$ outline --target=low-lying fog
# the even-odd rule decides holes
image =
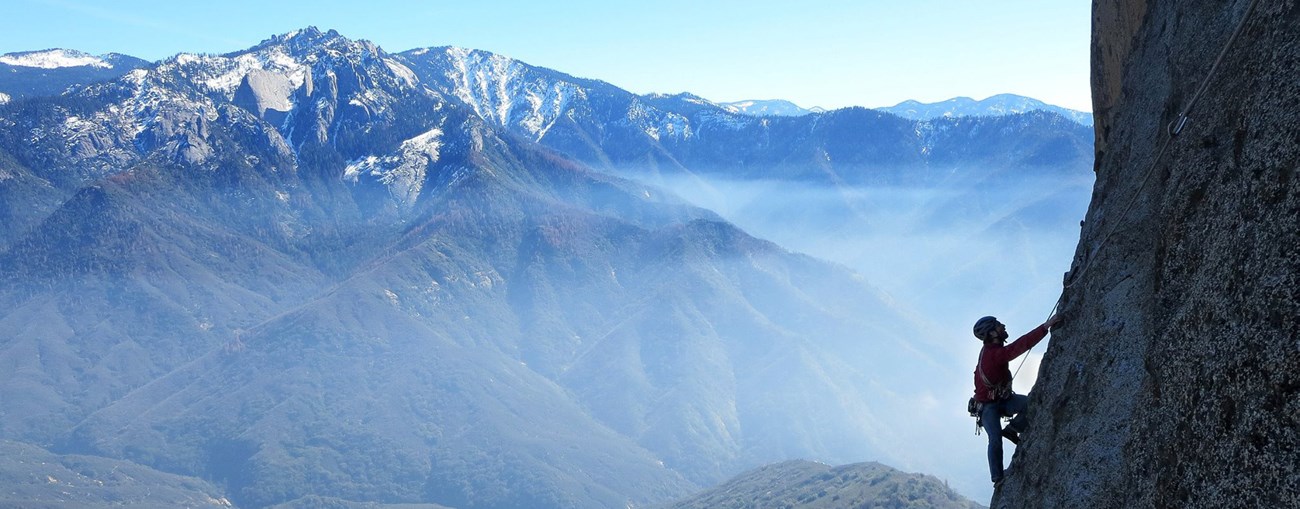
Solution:
[[[1002,178],[962,179],[962,168],[953,168],[948,182],[926,187],[891,185],[847,188],[788,181],[738,181],[703,177],[661,178],[648,184],[659,185],[702,207],[711,209],[754,235],[774,241],[784,247],[845,265],[864,275],[867,281],[919,316],[931,337],[917,338],[917,348],[939,349],[933,357],[945,365],[939,372],[917,372],[907,380],[881,381],[899,384],[900,408],[882,409],[874,418],[894,423],[906,443],[888,449],[898,457],[872,458],[899,468],[940,476],[966,495],[982,502],[992,496],[985,458],[986,437],[976,436],[974,422],[964,410],[972,391],[973,371],[980,344],[971,334],[970,327],[980,316],[995,315],[1007,324],[1013,339],[1047,319],[1061,292],[1063,275],[1069,268],[1091,193],[1092,175],[1007,177],[1012,171],[977,171]],[[1014,384],[1018,393],[1027,393],[1036,379],[1039,359],[1048,346],[1044,341],[1027,356]],[[1007,442],[1006,458],[1009,463],[1013,447]]]

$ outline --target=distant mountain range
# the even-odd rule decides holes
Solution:
[[[756,116],[800,116],[812,113],[825,113],[825,109],[818,107],[814,107],[806,109],[798,106],[790,101],[780,100],[747,100],[743,101],[718,103],[721,107],[730,112]]]
[[[8,76],[0,82],[0,104],[20,97],[59,94],[72,84],[85,84],[116,78],[132,70],[149,66],[150,62],[134,57],[113,53],[97,56],[74,50],[60,49],[0,54],[0,73],[9,72]],[[930,120],[943,117],[979,116],[1003,116],[1039,110],[1055,112],[1087,126],[1092,126],[1092,114],[1050,105],[1031,98],[1009,94],[1001,94],[977,101],[963,96],[936,103],[921,103],[910,99],[892,107],[876,109],[914,120]],[[776,99],[712,103],[728,112],[752,116],[800,116],[828,111],[820,107],[803,108],[790,101]]]
[[[600,81],[583,79],[485,52],[450,48],[428,48],[401,53],[416,73],[449,77],[433,84],[444,95],[457,97],[496,127],[573,157],[598,169],[626,173],[641,178],[670,174],[708,174],[747,178],[788,179],[846,184],[923,179],[927,172],[953,164],[984,167],[983,172],[1018,164],[1054,170],[1091,157],[1091,141],[1077,123],[1060,115],[1040,110],[994,117],[941,117],[919,122],[864,108],[847,108],[819,114],[794,117],[755,117],[731,112],[703,98],[690,94],[639,96]],[[1039,131],[1026,137],[1024,130]]]
[[[998,94],[982,100],[976,100],[966,97],[959,97],[935,103],[923,103],[913,100],[908,100],[891,107],[877,109],[914,120],[929,120],[946,117],[983,116],[999,116],[1037,111],[1046,111],[1059,114],[1083,125],[1093,126],[1093,118],[1091,113],[1078,111],[1047,104],[1035,99],[1011,94]]]
[[[146,60],[114,53],[96,56],[73,50],[51,49],[49,50],[11,53],[0,55],[0,96],[0,104],[23,97],[57,95],[74,85],[92,83],[117,78],[133,70],[151,65]]]
[[[1011,94],[999,94],[982,100],[960,97],[934,103],[923,103],[913,100],[905,101],[894,106],[875,109],[913,120],[932,120],[940,118],[1005,116],[1040,111],[1046,111],[1058,114],[1086,126],[1092,126],[1092,114],[1051,105],[1035,99]],[[786,100],[749,100],[745,101],[716,103],[729,112],[753,116],[800,116],[828,111],[820,107],[804,108]]]
[[[919,321],[853,272],[758,238],[650,183],[676,178],[780,179],[837,186],[877,182],[920,183],[961,174],[985,185],[1024,177],[1012,171],[1070,174],[1090,155],[1090,131],[1052,112],[914,121],[860,107],[788,118],[744,116],[690,94],[644,96],[486,52],[446,47],[389,53],[371,43],[308,27],[226,55],[177,55],[159,62],[55,67],[86,72],[57,87],[22,87],[29,74],[0,72],[0,90],[25,90],[0,108],[0,355],[9,368],[0,373],[0,438],[36,445],[54,455],[91,455],[212,484],[191,489],[245,508],[331,504],[435,504],[459,508],[636,506],[673,500],[757,465],[800,456],[839,462],[902,458],[900,430],[884,417],[909,412],[928,367],[945,365]],[[64,50],[11,58],[22,65],[88,59]],[[28,469],[6,454],[2,469]]]

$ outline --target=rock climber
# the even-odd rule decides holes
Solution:
[[[992,316],[981,317],[973,327],[973,334],[984,343],[975,372],[975,399],[980,422],[988,437],[988,460],[991,478],[996,488],[1001,485],[1004,472],[1002,439],[1006,438],[1014,444],[1019,444],[1019,435],[1026,430],[1025,414],[1028,404],[1028,396],[1015,394],[1012,390],[1012,374],[1009,367],[1011,361],[1025,353],[1047,336],[1050,329],[1061,322],[1060,315],[1054,315],[1044,323],[1007,345],[1007,327]],[[1003,416],[1013,418],[1004,429],[1000,424]]]

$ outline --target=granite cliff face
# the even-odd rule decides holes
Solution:
[[[994,496],[992,507],[1295,507],[1300,505],[1300,182],[1295,175],[1300,153],[1296,126],[1300,103],[1300,8],[1295,1],[1252,0],[1132,1],[1094,1],[1093,82],[1097,140],[1096,185],[1062,307],[1070,321],[1054,335],[1031,400],[1031,430],[1014,457],[1007,483]],[[1203,81],[1208,83],[1185,128],[1163,150],[1168,126],[1189,103]],[[1208,82],[1207,73],[1244,18],[1241,32]]]

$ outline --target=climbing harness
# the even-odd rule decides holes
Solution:
[[[1118,230],[1118,226],[1131,210],[1148,182],[1156,167],[1166,154],[1173,139],[1179,135],[1190,119],[1191,114],[1202,95],[1206,91],[1216,75],[1220,65],[1251,17],[1259,0],[1251,0],[1237,25],[1204,78],[1186,105],[1166,129],[1167,136],[1149,167],[1146,170],[1142,181],[1122,211],[1114,225],[1090,251],[1084,258],[1080,267],[1067,273],[1066,280],[1061,294],[1048,317],[1054,316],[1064,299],[1066,290],[1073,286],[1089,268],[1094,257],[1108,241],[1113,234]],[[1012,378],[1017,374],[1029,356],[1024,355]]]
[[[977,363],[977,372],[986,388],[991,390],[994,396],[994,400],[998,401],[1006,399],[1013,395],[1012,384],[1010,380],[1002,384],[993,384],[987,377],[982,368],[982,364],[984,348],[981,348],[979,359]],[[969,400],[967,409],[971,416],[976,418],[976,435],[978,436],[983,428],[982,418],[984,403],[979,401],[973,395]]]
[[[979,360],[977,363],[977,371],[986,389],[990,390],[993,394],[993,400],[1002,400],[1012,396],[1012,386],[1010,381],[1000,384],[993,384],[984,373],[982,369],[982,362],[984,349],[982,347]]]

